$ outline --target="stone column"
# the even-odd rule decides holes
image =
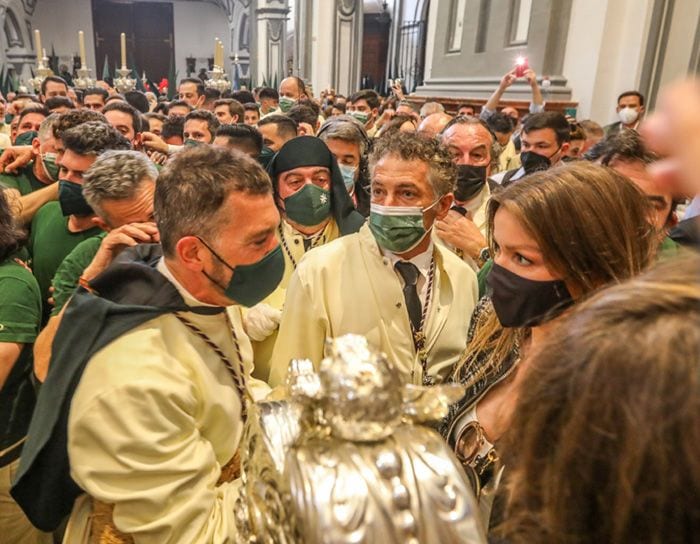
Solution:
[[[287,0],[253,0],[252,6],[255,19],[254,25],[251,29],[251,72],[255,85],[260,86],[264,80],[270,85],[274,85],[275,79],[279,83],[286,75],[285,58],[286,24],[289,9]]]
[[[324,88],[333,87],[339,93],[347,95],[357,90],[359,85],[362,54],[363,6],[361,0],[311,0],[312,7],[311,22],[311,65],[310,78],[314,92],[317,96]]]
[[[28,81],[31,77],[31,71],[36,63],[36,55],[32,41],[34,36],[30,33],[31,25],[31,19],[36,3],[35,1],[22,2],[21,0],[0,0],[0,29],[5,29],[6,22],[9,30],[9,35],[3,37],[3,43],[0,47],[0,65],[4,65],[6,70],[11,66],[23,85],[28,86]],[[6,43],[8,47],[4,48]]]

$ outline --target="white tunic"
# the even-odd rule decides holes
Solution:
[[[111,342],[89,361],[72,401],[68,426],[68,448],[72,477],[90,496],[114,506],[113,521],[118,529],[131,535],[136,543],[235,543],[234,505],[238,492],[238,481],[216,486],[222,468],[235,454],[242,434],[241,403],[229,371],[209,346],[191,332],[171,313],[149,321]],[[238,357],[224,313],[208,316],[188,312],[186,317],[203,331],[236,364]],[[64,541],[71,543],[87,542],[92,502],[85,495],[76,501]],[[239,306],[227,309],[236,330],[247,373],[252,369],[252,348],[243,330]],[[188,305],[200,305],[175,281],[161,262],[158,269],[175,284]]]

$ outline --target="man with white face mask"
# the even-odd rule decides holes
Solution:
[[[644,101],[644,96],[637,91],[626,91],[618,97],[616,110],[619,121],[606,126],[604,129],[606,138],[623,130],[628,129],[637,130],[642,117],[645,111]]]
[[[359,231],[309,251],[297,267],[288,287],[279,333],[271,361],[270,385],[283,384],[290,359],[308,358],[317,366],[322,361],[325,339],[351,333],[364,335],[375,348],[387,354],[407,382],[429,385],[445,381],[452,363],[457,361],[466,342],[466,335],[477,295],[477,286],[474,272],[447,248],[434,244],[430,234],[436,221],[445,218],[455,200],[452,193],[456,169],[447,150],[437,141],[406,133],[398,133],[377,141],[369,160],[371,176],[371,200],[369,221]]]

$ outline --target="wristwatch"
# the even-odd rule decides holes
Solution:
[[[477,264],[480,268],[491,258],[490,249],[489,247],[483,247],[479,252],[477,260]]]

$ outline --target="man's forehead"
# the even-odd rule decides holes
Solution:
[[[556,140],[556,134],[554,130],[550,128],[544,128],[540,129],[531,130],[528,132],[522,132],[521,139],[530,143],[534,143],[543,141],[549,143]]]
[[[318,165],[308,166],[294,168],[290,170],[283,172],[282,175],[287,177],[293,175],[306,175],[320,173],[330,173],[330,169],[326,167]]]
[[[448,130],[445,134],[448,142],[461,143],[476,145],[488,145],[491,143],[492,139],[491,135],[487,129],[478,123],[471,123],[467,124],[463,123],[457,123],[448,129]]]

